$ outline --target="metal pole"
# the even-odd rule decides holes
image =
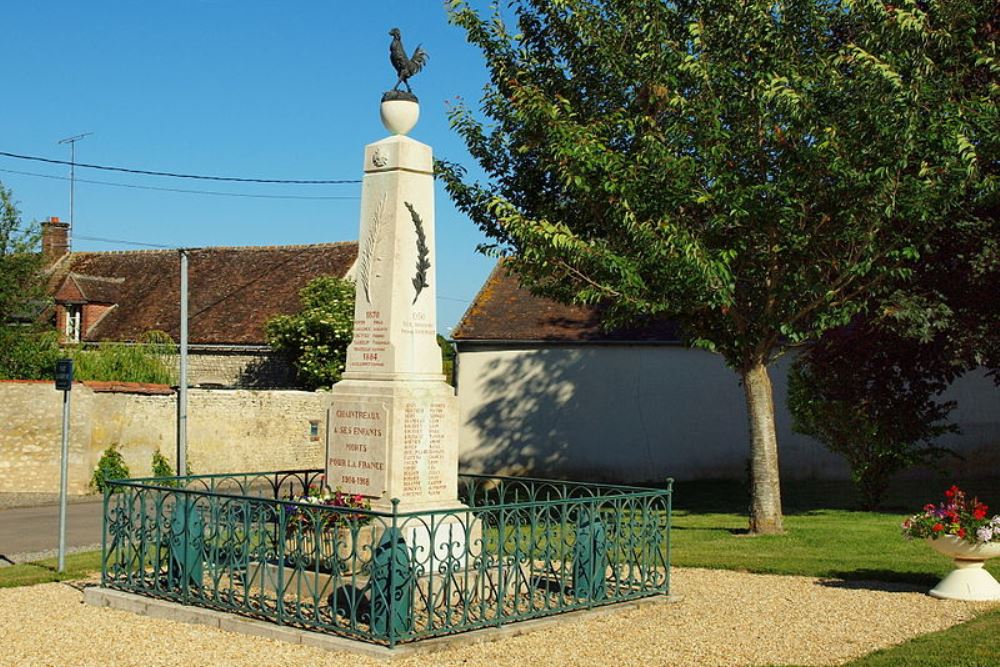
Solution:
[[[63,396],[61,459],[60,497],[59,512],[58,572],[63,572],[65,568],[66,534],[67,497],[68,487],[68,441],[70,406],[70,391],[64,389]]]
[[[70,224],[68,237],[70,241],[74,230],[75,187],[75,143],[92,134],[92,131],[58,141],[59,144],[69,144],[71,148],[71,160],[70,162],[71,168],[70,209]]]
[[[187,467],[187,444],[186,440],[187,424],[187,393],[188,317],[188,259],[186,250],[180,248],[180,352],[177,439],[177,466],[176,475],[181,476],[186,475]]]
[[[71,148],[71,175],[70,208],[70,230],[73,231],[75,200],[75,141],[70,142]]]

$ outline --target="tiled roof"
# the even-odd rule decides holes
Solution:
[[[455,341],[624,342],[675,342],[679,340],[678,328],[671,322],[655,322],[646,326],[604,331],[601,325],[601,309],[596,307],[569,305],[534,295],[520,285],[517,277],[509,272],[500,261],[453,332]]]
[[[189,282],[189,341],[193,344],[265,344],[264,323],[274,315],[294,313],[299,307],[298,291],[312,279],[321,275],[346,276],[357,257],[357,242],[288,246],[246,247],[219,247],[188,250]],[[149,330],[165,330],[176,342],[179,337],[179,254],[176,250],[152,251],[74,252],[63,258],[55,265],[49,280],[50,294],[72,283],[87,301],[118,304],[83,337],[88,341],[133,341]]]
[[[54,296],[57,301],[64,302],[82,301],[91,303],[112,304],[117,303],[120,296],[120,286],[124,282],[124,278],[111,278],[88,276],[70,272],[65,278],[61,286],[57,288]]]

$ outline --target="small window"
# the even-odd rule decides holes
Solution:
[[[309,436],[311,441],[319,441],[319,428],[320,424],[318,420],[309,420]]]
[[[81,338],[82,312],[82,306],[77,304],[71,304],[66,306],[66,318],[64,331],[66,338],[69,342],[80,342]]]

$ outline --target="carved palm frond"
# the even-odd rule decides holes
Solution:
[[[376,259],[376,250],[385,218],[384,214],[388,193],[383,193],[373,213],[365,243],[359,258],[359,276],[367,301],[371,304],[370,289],[370,282]]]

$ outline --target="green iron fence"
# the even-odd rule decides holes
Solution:
[[[105,587],[387,645],[503,624],[669,592],[671,491],[634,487],[474,475],[460,475],[461,510],[404,512],[394,500],[391,512],[294,502],[324,481],[320,470],[116,480],[105,494],[102,582]]]

